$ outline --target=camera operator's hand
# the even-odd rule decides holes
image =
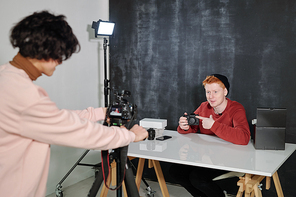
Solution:
[[[180,117],[179,121],[179,125],[181,129],[186,130],[188,130],[190,127],[188,124],[187,118],[182,116],[183,117]],[[186,111],[184,114],[185,115],[187,115]]]
[[[147,130],[143,128],[143,127],[136,124],[129,130],[132,131],[136,136],[136,137],[134,141],[135,142],[143,141],[144,139],[148,138],[148,134]]]
[[[202,120],[202,124],[203,128],[207,129],[211,129],[211,128],[213,125],[215,121],[213,119],[211,114],[209,118],[205,117],[197,116],[195,117],[197,118],[201,120]]]

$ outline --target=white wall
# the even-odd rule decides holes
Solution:
[[[57,14],[62,14],[66,16],[67,20],[81,44],[81,51],[77,54],[73,54],[71,58],[58,67],[52,77],[42,76],[35,83],[45,88],[52,100],[57,103],[58,107],[70,109],[83,109],[90,106],[97,107],[104,106],[103,95],[103,82],[104,78],[103,57],[103,38],[98,38],[90,41],[90,33],[93,34],[91,27],[92,21],[97,21],[98,19],[109,20],[109,0],[12,0],[7,1],[1,1],[0,12],[0,65],[10,61],[18,53],[17,49],[13,49],[9,42],[9,33],[12,26],[22,18],[36,11],[44,10],[45,9]],[[50,169],[47,187],[47,194],[54,192],[57,184],[85,150],[66,147],[51,146],[51,158]],[[74,171],[66,180],[62,185],[67,186],[93,175],[93,172],[90,167],[85,167],[79,166]],[[92,152],[87,155],[84,161],[94,163],[100,162],[100,152]]]

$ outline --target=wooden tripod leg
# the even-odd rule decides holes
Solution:
[[[159,161],[153,160],[152,161],[153,165],[157,176],[158,180],[163,196],[164,197],[169,197],[169,194],[166,184],[162,171]]]
[[[278,197],[284,197],[284,196],[280,182],[278,175],[278,173],[276,172],[272,175],[275,186],[277,193]]]

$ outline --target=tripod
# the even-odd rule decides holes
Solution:
[[[105,166],[109,167],[109,163],[111,163],[114,159],[116,162],[116,167],[117,175],[116,179],[117,184],[116,193],[118,197],[122,197],[122,188],[121,184],[123,180],[125,181],[126,189],[128,196],[136,197],[140,196],[136,185],[134,179],[133,170],[132,172],[131,164],[128,158],[127,159],[127,154],[128,146],[126,146],[114,150],[114,152],[110,153],[110,158],[106,157],[109,153],[106,151],[102,151],[102,164],[98,173],[88,194],[88,197],[95,197],[104,179],[106,184],[106,177],[110,174]]]
[[[127,157],[127,152],[128,146],[116,149],[111,155],[111,160],[115,160],[117,164],[117,186],[121,184],[120,180],[124,178],[128,194],[130,192],[129,196],[139,196],[137,188],[134,179],[132,170],[130,166],[132,164]],[[56,186],[55,192],[57,197],[63,197],[62,184],[65,180],[76,167],[77,165],[90,166],[94,167],[98,172],[95,177],[96,177],[90,190],[88,196],[92,197],[96,195],[100,187],[103,180],[103,172],[102,163],[96,164],[86,164],[80,163],[90,150],[86,150],[78,160],[66,174],[62,179]],[[110,81],[107,77],[107,61],[106,54],[108,43],[107,39],[104,38],[103,46],[104,52],[104,89],[105,103],[105,107],[108,107],[108,102],[109,92],[110,88],[108,87]],[[143,181],[147,187],[148,197],[152,190],[145,180],[142,178]],[[117,191],[117,196],[122,196],[122,190],[121,185]],[[104,176],[108,176],[108,172],[104,172]],[[102,153],[106,154],[108,152],[102,151]],[[127,129],[130,129],[131,127],[126,126]],[[125,175],[121,173],[126,171]],[[105,166],[109,166],[109,164],[105,164]],[[103,158],[102,161],[103,163]]]

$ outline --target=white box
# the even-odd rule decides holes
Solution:
[[[141,120],[140,119],[139,125],[140,123],[140,126],[147,128],[160,129],[164,129],[167,125],[167,120],[165,119],[155,119],[149,118],[145,118]]]

